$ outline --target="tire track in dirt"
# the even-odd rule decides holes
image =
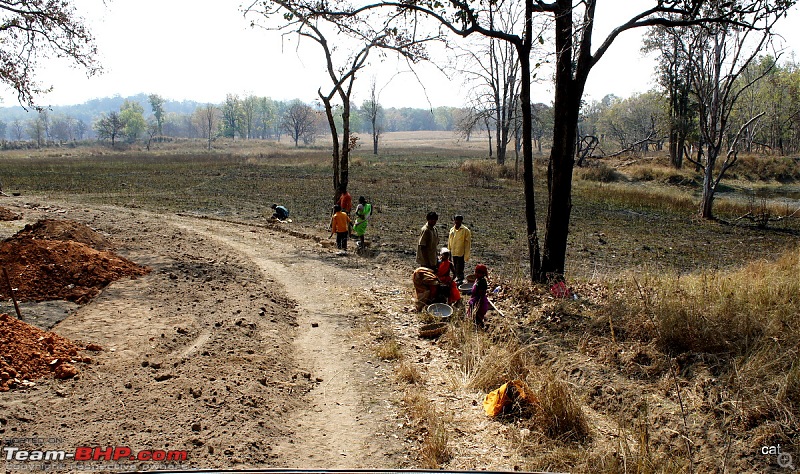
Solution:
[[[289,236],[270,230],[223,222],[177,217],[174,223],[189,232],[195,233],[229,246],[255,264],[267,277],[283,287],[285,294],[298,303],[298,326],[293,344],[297,361],[304,370],[295,376],[316,380],[316,387],[306,395],[308,409],[294,414],[290,424],[296,427],[294,435],[279,441],[272,449],[278,461],[286,467],[305,468],[349,469],[400,466],[407,460],[405,437],[394,433],[399,424],[396,406],[390,401],[401,396],[388,389],[389,366],[376,362],[365,351],[363,336],[357,329],[360,319],[359,300],[378,284],[374,275],[340,266],[348,257],[337,257],[332,251],[321,249],[318,243]]]

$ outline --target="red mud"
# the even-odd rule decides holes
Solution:
[[[19,301],[40,301],[61,299],[83,304],[95,297],[110,283],[124,277],[135,277],[147,274],[151,269],[136,264],[107,250],[112,246],[106,238],[84,225],[71,221],[44,220],[31,225],[0,244],[0,268],[7,271],[15,298]],[[52,374],[57,378],[70,378],[77,375],[76,362],[90,362],[90,358],[78,356],[78,347],[72,342],[56,334],[39,329],[4,313],[0,318],[0,391],[5,391],[25,381]],[[10,299],[8,287],[0,269],[0,297]],[[100,350],[97,346],[90,345],[88,350]]]

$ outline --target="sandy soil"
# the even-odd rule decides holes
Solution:
[[[75,341],[80,348],[90,343],[103,347],[70,380],[43,379],[0,395],[0,437],[4,445],[30,450],[63,450],[74,453],[78,447],[129,447],[134,455],[142,450],[186,451],[186,460],[178,463],[133,460],[44,463],[4,459],[6,473],[46,469],[62,472],[93,470],[285,467],[298,468],[406,468],[418,466],[418,442],[402,409],[403,385],[395,381],[393,364],[374,357],[375,328],[388,326],[396,330],[412,360],[432,366],[447,359],[431,341],[416,339],[417,316],[411,311],[410,262],[396,261],[393,256],[339,256],[324,236],[306,235],[284,224],[256,226],[177,215],[156,215],[129,209],[85,209],[66,204],[35,203],[21,199],[3,201],[4,206],[25,216],[22,220],[0,223],[5,238],[29,223],[51,216],[85,223],[105,235],[121,255],[153,270],[146,276],[114,282],[86,305],[64,302],[22,303],[23,320]],[[479,462],[467,455],[463,462],[479,468],[493,464],[485,449],[475,451],[475,441],[462,432],[463,450],[482,455]],[[444,402],[471,411],[480,422],[479,394],[450,401],[444,393]],[[499,454],[500,466],[511,470],[513,463]],[[483,427],[473,434],[480,440]]]

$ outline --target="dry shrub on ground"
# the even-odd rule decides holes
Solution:
[[[668,184],[680,185],[683,184],[694,184],[695,180],[693,176],[693,172],[685,168],[678,170],[670,166],[655,164],[644,164],[640,165],[635,165],[625,168],[625,172],[632,180],[639,181],[653,181]]]
[[[620,181],[622,179],[622,175],[615,170],[614,168],[603,163],[597,163],[586,167],[578,168],[578,177],[585,181],[600,182],[607,183]]]
[[[460,170],[467,175],[470,184],[477,185],[488,186],[497,179],[513,179],[514,175],[513,168],[490,161],[478,161],[468,160],[461,165]]]
[[[529,375],[530,359],[527,348],[519,344],[516,338],[510,337],[496,337],[492,334],[476,330],[472,321],[463,319],[452,324],[449,331],[443,337],[443,341],[454,349],[459,361],[463,386],[468,388],[486,391],[494,390],[504,383],[514,379],[524,379]]]
[[[750,428],[768,420],[777,420],[788,426],[795,426],[800,409],[800,366],[797,362],[800,349],[800,249],[795,249],[774,262],[756,261],[734,271],[709,271],[686,276],[654,275],[625,279],[619,288],[609,291],[613,295],[600,318],[613,322],[619,337],[644,341],[654,341],[664,352],[676,355],[690,353],[720,356],[719,368],[725,391],[743,402],[736,404],[731,416]]]
[[[422,443],[420,449],[420,464],[423,469],[438,469],[453,456],[448,444],[449,437],[446,427],[444,413],[438,412],[433,404],[427,397],[424,392],[418,389],[406,391],[403,401],[408,414],[416,426],[416,430],[422,436]]]
[[[788,181],[800,179],[800,162],[796,158],[781,156],[770,156],[743,154],[739,156],[736,166],[731,169],[733,175],[752,180],[770,181],[768,180]]]
[[[414,364],[404,359],[397,367],[395,371],[397,378],[400,382],[416,385],[421,385],[424,381],[423,375]]]
[[[543,375],[540,387],[536,391],[540,406],[536,411],[533,419],[535,425],[549,437],[556,440],[581,442],[589,437],[589,426],[580,404],[573,395],[567,384],[555,376],[551,371]]]
[[[581,195],[589,201],[602,202],[623,208],[632,209],[651,208],[674,212],[696,212],[698,206],[693,197],[675,187],[667,188],[635,187],[619,183],[609,183],[601,186],[583,184],[580,188]]]

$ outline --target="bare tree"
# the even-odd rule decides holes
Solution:
[[[351,134],[351,97],[356,76],[366,65],[371,51],[375,48],[393,50],[409,58],[415,57],[421,50],[420,42],[410,41],[395,28],[389,28],[385,21],[373,26],[357,17],[351,17],[345,21],[337,21],[321,9],[326,5],[312,2],[289,0],[273,0],[269,2],[254,2],[244,10],[245,14],[257,13],[267,18],[280,16],[286,23],[276,29],[298,35],[316,42],[323,50],[326,67],[332,86],[326,93],[319,87],[317,94],[323,104],[332,139],[332,156],[334,203],[338,200],[339,194],[347,190],[349,179],[349,156],[356,143],[356,137]],[[355,38],[358,44],[351,48],[332,47],[327,39],[339,35],[348,35]],[[340,108],[341,126],[340,131],[334,112],[336,99]],[[338,50],[348,52],[344,59],[335,58],[334,52]],[[324,27],[333,27],[332,31]]]
[[[764,112],[749,117],[736,134],[730,137],[730,118],[736,104],[743,94],[768,72],[743,78],[742,74],[756,58],[771,39],[771,29],[777,18],[765,18],[762,30],[757,30],[724,24],[692,28],[692,39],[697,45],[695,49],[697,53],[692,59],[692,90],[696,97],[699,110],[699,128],[701,137],[700,152],[696,159],[687,158],[703,171],[703,184],[700,208],[700,216],[707,219],[713,219],[713,203],[717,188],[728,169],[736,164],[742,135]],[[722,148],[727,143],[728,149],[720,164]]]
[[[14,119],[11,123],[11,136],[12,140],[19,141],[24,137],[24,126],[22,120],[18,119]]]
[[[95,58],[97,53],[94,39],[77,14],[70,0],[57,1],[49,0],[25,0],[13,1],[5,0],[0,2],[0,14],[2,21],[0,28],[0,80],[15,90],[21,105],[41,109],[35,105],[36,95],[50,91],[51,87],[43,86],[36,81],[35,74],[41,59],[47,59],[52,56],[67,59],[86,70],[88,75],[93,75],[100,70]]]
[[[374,155],[378,154],[379,139],[383,132],[383,109],[379,102],[377,88],[374,77],[371,83],[369,97],[362,105],[362,109],[363,113],[370,125]]]
[[[475,131],[478,125],[477,125],[480,120],[480,112],[473,106],[469,106],[461,109],[455,120],[455,132],[466,141],[470,141],[472,135]]]
[[[299,140],[306,139],[309,135],[313,135],[316,127],[316,112],[309,106],[296,99],[287,109],[284,114],[281,122],[282,128],[291,138],[294,142],[295,146],[299,147]]]
[[[515,46],[509,42],[490,37],[478,41],[477,45],[470,45],[460,49],[457,62],[459,72],[467,77],[475,86],[473,90],[475,109],[481,111],[491,140],[492,131],[489,126],[494,129],[496,162],[503,165],[506,159],[507,147],[513,137],[513,124],[517,122],[515,114],[521,110],[518,104],[520,97],[520,63]],[[518,3],[506,2],[489,12],[489,28],[510,31],[523,21],[523,10]]]
[[[216,105],[210,103],[197,109],[194,114],[194,122],[202,137],[207,139],[207,149],[211,150],[212,142],[216,135],[220,118],[219,110]]]
[[[44,122],[41,116],[37,116],[37,117],[30,119],[27,126],[28,135],[36,144],[37,148],[41,148],[46,141],[46,134]]]

